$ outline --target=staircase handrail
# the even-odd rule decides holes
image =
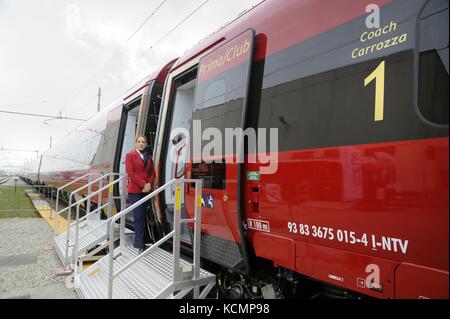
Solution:
[[[90,188],[95,183],[99,182],[99,188],[103,191],[105,187],[101,187],[102,183],[103,180],[108,177],[118,175],[118,173],[115,173],[112,172],[105,174],[94,180],[86,184],[71,192],[69,198],[69,205],[65,210],[69,209],[70,210],[73,206],[77,205],[80,201],[72,203],[73,201],[74,195],[78,193],[80,191],[86,188]],[[68,254],[70,242],[71,216],[71,214],[69,210],[67,221],[68,227],[66,232],[66,236],[65,259],[65,267],[69,266],[68,265]],[[57,231],[57,227],[55,227],[55,235]],[[61,212],[57,212],[57,215],[59,215],[63,210]],[[93,196],[89,196],[89,201],[92,197]],[[95,194],[99,193],[98,190],[95,193]],[[79,215],[78,213],[77,218]],[[108,186],[109,188],[109,183]]]
[[[195,200],[196,201],[195,208],[198,204],[198,188],[201,194],[201,189],[202,179],[178,179],[174,178],[162,186],[145,196],[141,199],[115,215],[109,223],[109,268],[108,291],[108,298],[111,299],[113,291],[113,281],[115,277],[155,249],[168,239],[176,234],[176,226],[174,221],[174,230],[172,231],[136,257],[121,268],[115,273],[113,268],[114,256],[114,241],[112,240],[114,233],[114,225],[116,221],[131,212],[137,207],[168,188],[173,184],[190,183],[196,183],[196,186],[199,184],[200,188],[196,187]],[[197,210],[195,210],[195,216],[196,228],[195,230],[197,239],[198,241],[199,229],[197,229],[199,219],[197,219]],[[174,255],[174,260],[179,259],[179,251],[175,252],[175,244],[173,245]],[[194,252],[194,260],[196,260],[198,267],[199,263],[199,255]],[[177,219],[176,208],[174,214],[174,219]],[[174,277],[172,281],[176,281]]]
[[[107,189],[119,182],[126,179],[127,175],[126,174],[118,173],[109,173],[106,175],[114,176],[118,174],[119,178],[115,179],[99,189],[85,197],[76,202],[76,212],[75,223],[76,221],[75,230],[75,241],[73,253],[73,262],[75,265],[76,259],[76,255],[78,250],[79,238],[79,234],[80,216],[79,218],[80,210],[80,205],[84,202],[91,199],[93,197],[100,193],[100,194]],[[67,238],[69,238],[70,226],[67,231]],[[66,250],[68,250],[68,247],[66,247]]]
[[[81,176],[70,182],[65,184],[57,189],[56,198],[55,210],[56,214],[54,224],[54,236],[58,235],[57,234],[57,231],[59,227],[58,222],[59,215],[70,208],[70,206],[60,211],[58,211],[59,201],[59,197],[60,191],[61,191],[71,185],[83,179],[84,178],[97,175],[101,174],[99,173],[88,173]]]

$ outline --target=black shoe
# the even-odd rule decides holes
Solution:
[[[139,249],[144,249],[145,248],[145,244],[144,246],[136,244],[135,242],[133,245],[134,248]]]

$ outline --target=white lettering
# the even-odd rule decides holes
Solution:
[[[260,163],[264,164],[269,162],[269,166],[260,166],[260,174],[274,174],[278,169],[278,128],[270,128],[270,150],[267,156],[266,151],[266,130],[258,127],[258,158]]]
[[[214,127],[210,127],[205,129],[202,135],[202,140],[210,140],[209,137],[213,137],[211,141],[205,145],[202,151],[202,158],[205,163],[222,162],[223,149],[222,148],[222,135],[219,129]],[[213,151],[213,153],[210,152]],[[211,158],[214,157],[214,159]]]
[[[380,270],[378,265],[374,264],[370,264],[366,267],[365,271],[366,273],[370,273],[366,278],[366,287],[370,289],[374,289],[377,290],[381,288],[380,279]]]
[[[211,315],[214,308],[214,306],[203,306],[199,305],[197,306],[186,303],[186,305],[182,306],[180,306],[179,313],[182,314],[206,314],[207,318],[208,317]]]
[[[368,29],[379,28],[380,26],[380,9],[378,5],[374,4],[369,4],[366,8],[366,13],[371,13],[367,16],[366,21],[366,26]]]
[[[391,251],[391,241],[389,237],[386,237],[382,236],[382,249],[385,250]]]

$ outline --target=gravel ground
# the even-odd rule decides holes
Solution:
[[[62,266],[53,248],[53,234],[51,229],[43,219],[39,218],[10,218],[8,219],[0,219],[0,299],[5,298],[59,298],[63,299],[70,298],[78,298],[73,289],[69,289],[65,287],[66,277],[57,277],[54,269]],[[13,266],[9,264],[5,266],[5,260],[18,255],[22,255],[27,261],[22,260],[22,264],[28,262],[28,264],[16,265]]]

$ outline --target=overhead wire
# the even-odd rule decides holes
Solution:
[[[206,0],[199,6],[182,19],[182,20],[163,36],[159,39],[146,50],[145,49],[144,54],[155,47],[166,38],[174,31],[190,18],[190,17],[203,7],[204,5],[210,1],[211,0]],[[111,80],[104,85],[101,87],[104,89],[110,86],[113,82],[113,80]],[[114,100],[121,96],[119,95],[118,95]]]
[[[121,46],[120,48],[115,51],[111,57],[106,60],[103,64],[95,73],[92,77],[88,79],[73,97],[62,100],[75,100],[79,95],[88,85],[91,81],[97,77],[100,72],[104,69],[110,60],[119,55],[128,43],[136,34],[150,19],[168,0],[163,0],[158,6],[139,26],[127,39]],[[173,32],[177,29],[192,16],[210,1],[206,0],[186,16],[178,23],[171,29],[167,32],[147,49],[144,53],[148,51],[153,49]],[[85,121],[84,119],[80,119],[68,117],[46,115],[29,113],[18,112],[0,111],[2,113],[20,115],[34,116],[41,117],[45,117],[50,120],[53,119],[67,119],[72,120]],[[1,106],[2,108],[6,107],[26,105],[37,104],[41,104],[50,103],[50,101],[45,100],[32,103],[21,103],[9,105],[5,105]],[[110,80],[103,88],[108,87],[114,81]],[[97,97],[97,94],[86,103],[87,106],[91,101]]]
[[[51,103],[60,101],[75,100],[76,98],[99,73],[103,70],[110,60],[119,55],[128,43],[139,31],[154,15],[168,0],[163,0],[152,12],[137,28],[127,39],[121,46],[121,47],[114,52],[112,56],[108,58],[89,80],[85,82],[85,83],[74,96],[74,97],[55,100],[44,100],[33,102],[18,103],[12,104],[0,105],[0,108],[6,108],[18,106],[33,105]],[[199,6],[185,17],[176,25],[159,39],[148,48],[145,52],[151,50],[166,38],[206,4],[210,0],[206,0]],[[86,107],[93,100],[98,97],[95,94],[82,108],[81,106],[80,110]],[[114,80],[110,80],[104,87],[108,87]]]
[[[74,98],[62,98],[64,99],[50,100],[44,100],[33,102],[28,102],[18,103],[12,104],[0,105],[0,108],[5,108],[21,106],[30,105],[34,105],[51,103],[63,101],[74,100]]]
[[[204,5],[210,1],[211,0],[206,0],[199,6],[191,12],[186,16],[169,31],[165,34],[153,44],[146,50],[145,49],[144,53],[147,52],[155,47],[166,38],[174,31],[190,18],[190,17],[203,7]],[[102,89],[104,90],[111,85],[114,81],[115,80],[111,80],[104,85],[102,85]],[[95,96],[90,100],[82,107],[79,109],[81,110],[88,106],[91,101],[98,96]],[[113,99],[113,101],[120,97],[123,94],[119,95]]]
[[[76,98],[99,73],[103,70],[110,60],[121,53],[124,48],[128,43],[137,33],[150,19],[168,0],[163,0],[158,6],[138,27],[127,39],[121,46],[120,48],[115,51],[111,57],[106,60],[103,64],[95,73],[81,88],[72,98],[62,99],[65,100],[75,100]],[[206,0],[193,10],[171,29],[167,32],[147,49],[144,53],[154,48],[166,38],[174,31],[177,29],[192,16],[211,0]],[[0,112],[5,113],[23,115],[38,116],[50,118],[57,118],[61,119],[61,117],[50,116],[34,114],[14,112],[0,111]],[[50,103],[50,101],[43,100],[35,103],[24,103],[0,106],[1,107],[6,107],[23,105],[32,104],[39,104]],[[78,110],[84,109],[91,101],[98,97],[95,95],[82,107]],[[109,87],[113,83],[113,79],[108,82],[102,87],[103,89]],[[66,117],[62,117],[65,119],[80,120],[85,121],[85,120]]]
[[[181,21],[173,28],[157,41],[151,46],[145,52],[152,49],[157,45],[169,35],[182,24],[200,9],[207,3],[210,1],[208,0],[206,0],[198,7],[187,16]]]
[[[19,115],[31,116],[40,117],[50,118],[59,119],[76,120],[77,121],[86,121],[86,119],[75,118],[71,117],[67,117],[60,115],[55,116],[53,115],[49,115],[30,113],[19,112],[5,111],[0,111],[0,113],[4,113],[8,114]]]
[[[93,76],[88,79],[76,93],[74,96],[78,96],[88,85],[91,81],[97,77],[99,73],[103,70],[110,60],[117,56],[134,36],[150,19],[162,6],[163,4],[167,2],[167,0],[163,0],[158,6],[139,26],[128,38],[121,46],[121,47],[114,52],[112,56],[107,59],[99,69],[95,72]]]

